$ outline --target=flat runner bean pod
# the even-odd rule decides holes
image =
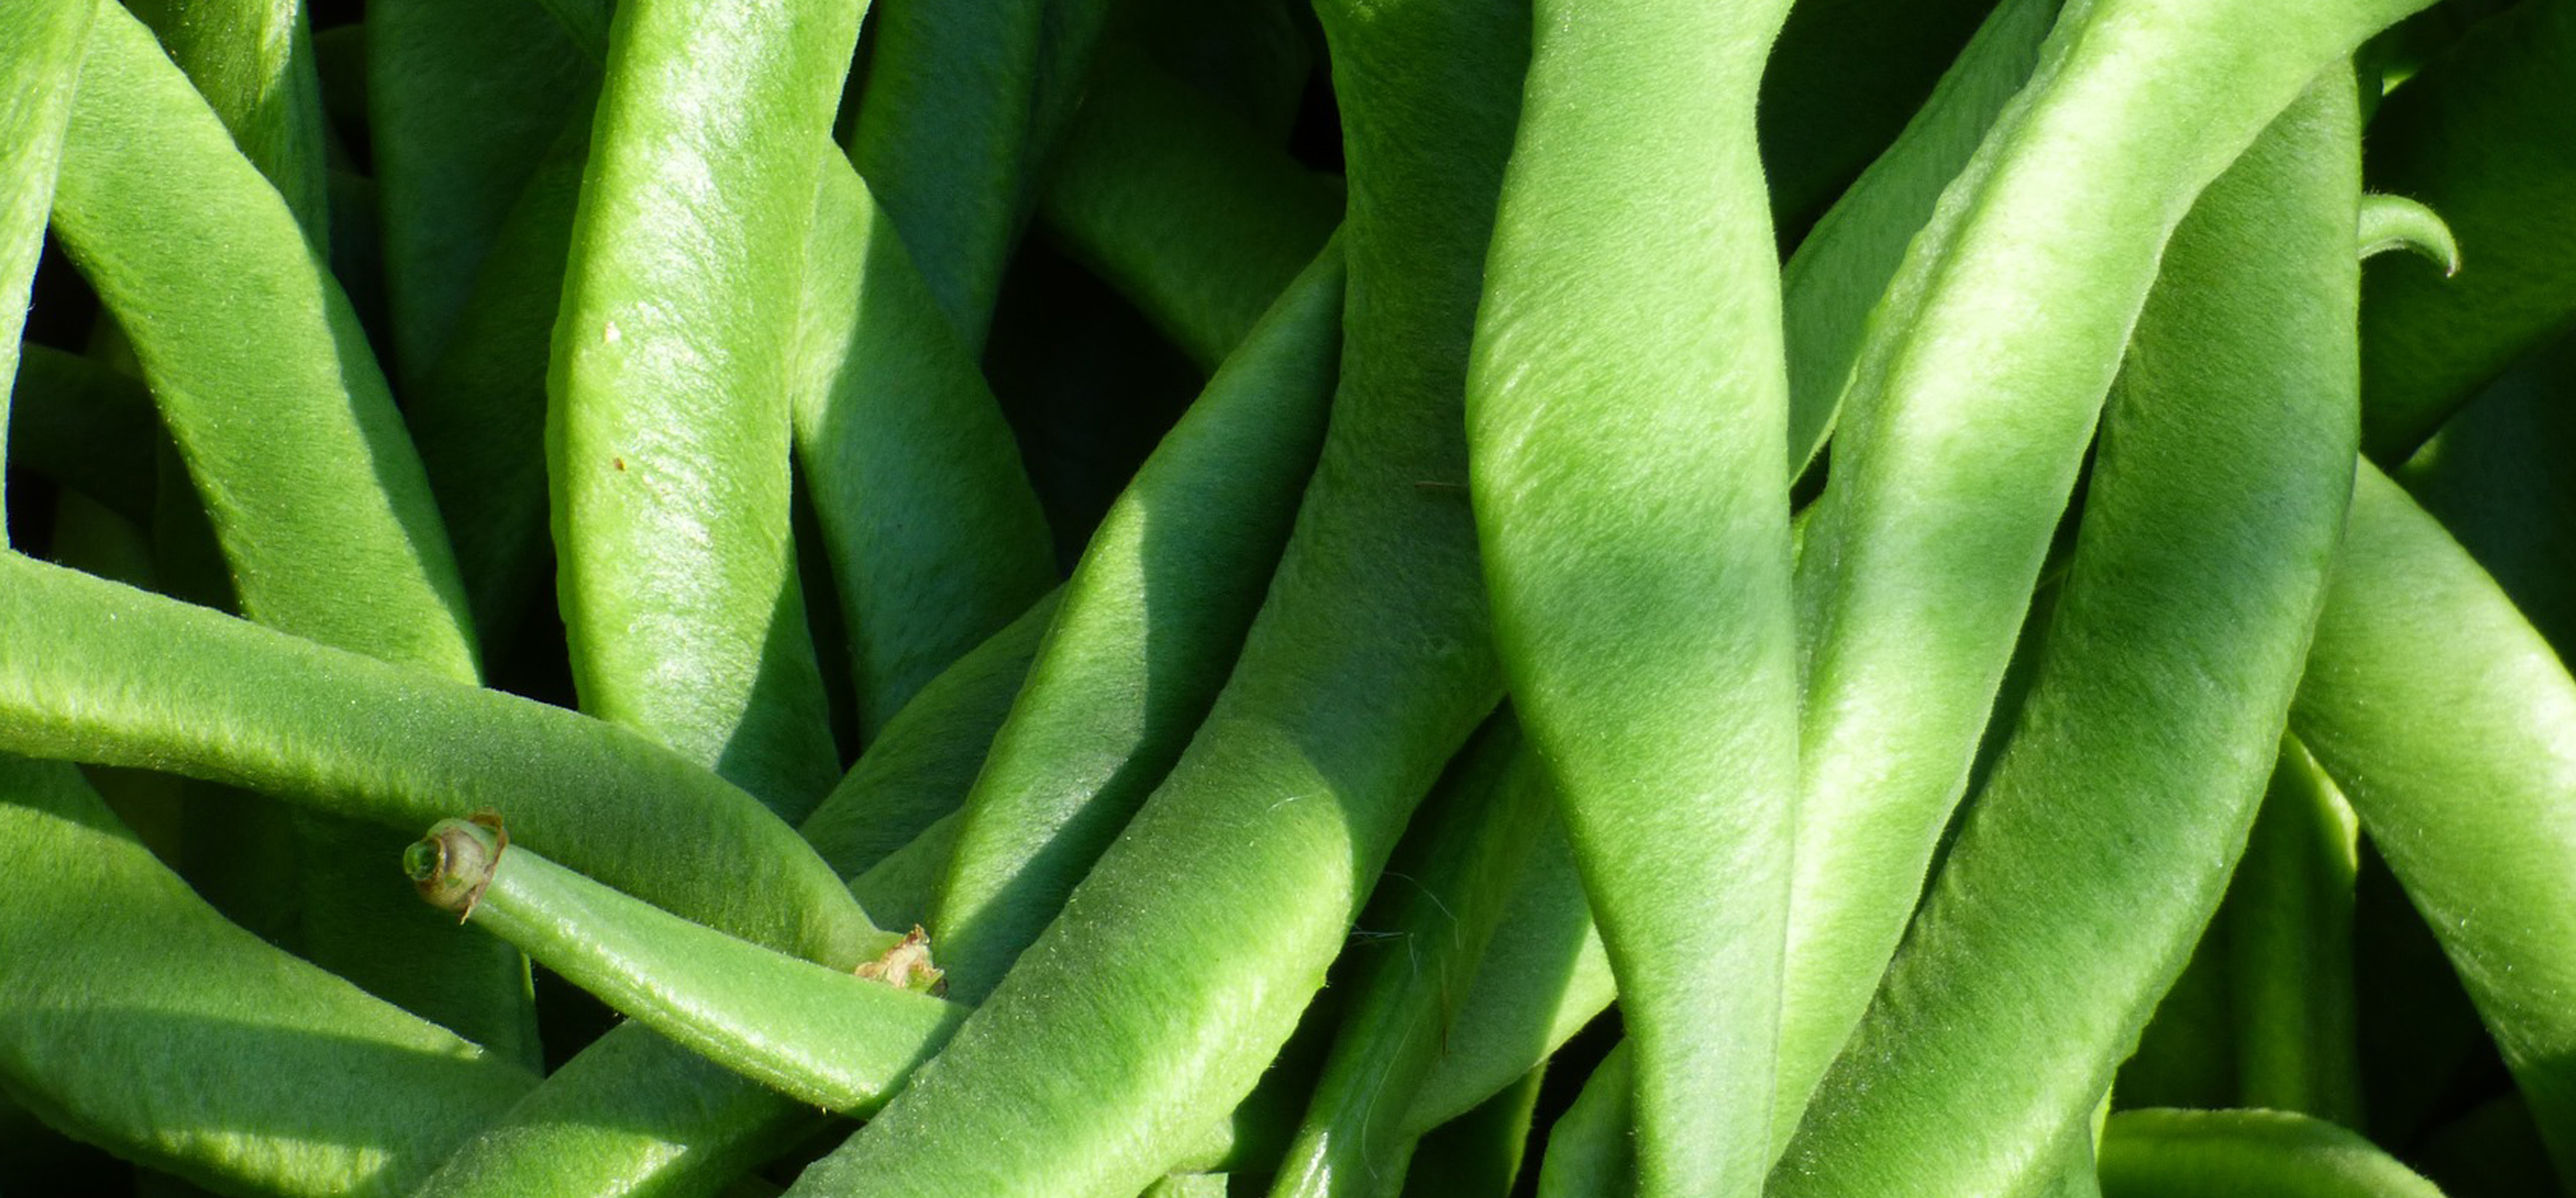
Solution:
[[[1343,368],[1324,449],[1286,553],[1234,674],[1190,748],[1048,929],[950,1044],[876,1120],[802,1176],[790,1193],[1130,1194],[1152,1180],[1250,1089],[1307,1004],[1412,806],[1499,696],[1461,482],[1460,399],[1478,272],[1525,59],[1526,9],[1507,0],[1465,6],[1407,0],[1368,11],[1326,8],[1352,180]]]
[[[1633,1047],[1625,1040],[1600,1062],[1572,1105],[1549,1130],[1538,1182],[1539,1198],[1616,1198],[1636,1192],[1637,1159],[1630,1131],[1633,1125],[1634,1073]]]
[[[460,810],[502,810],[524,841],[609,884],[717,928],[824,963],[848,967],[877,953],[894,938],[870,925],[836,876],[787,828],[739,789],[632,733],[562,709],[375,661],[13,554],[0,556],[0,752],[163,770],[250,788],[317,809],[411,831]]]
[[[2359,1129],[2362,1113],[2353,962],[2353,926],[2358,844],[2353,812],[2303,747],[2290,737],[2285,743],[2220,915],[2235,1044],[2237,1095],[2233,1105],[2301,1113]]]
[[[1363,926],[1381,934],[1351,971],[1342,1015],[1321,1076],[1270,1192],[1279,1198],[1341,1195],[1374,1198],[1405,1172],[1413,1140],[1401,1134],[1415,1094],[1443,1048],[1450,1021],[1508,897],[1505,889],[1548,817],[1553,797],[1515,722],[1499,716],[1470,743],[1421,814],[1382,878]]]
[[[126,333],[216,530],[245,615],[295,634],[463,679],[476,677],[474,645],[454,564],[424,474],[347,300],[270,185],[242,158],[213,114],[140,23],[111,1],[98,7],[55,195],[54,225],[66,248]]]
[[[1751,1195],[1767,1168],[1797,784],[1797,697],[1778,282],[1753,114],[1763,63],[1788,4],[1539,3],[1524,107],[1495,222],[1467,389],[1470,480],[1498,647],[1518,715],[1557,788],[1570,841],[1617,978],[1633,1054],[1638,1168],[1645,1195]]]
[[[972,351],[936,317],[937,303],[892,222],[829,141],[817,134],[811,145],[818,167],[799,314],[791,416],[795,451],[823,533],[850,646],[861,739],[870,741],[930,679],[1020,614],[1057,580],[1050,534],[1013,438]]]
[[[1513,1193],[1523,1166],[1546,1068],[1540,1065],[1463,1116],[1410,1143],[1402,1150],[1407,1159],[1405,1184],[1398,1198],[1441,1198],[1461,1194],[1503,1198]]]
[[[39,0],[0,12],[0,94],[13,98],[0,106],[0,381],[0,422],[0,460],[6,460],[11,421],[10,388],[20,371],[21,335],[76,85],[94,10],[92,0]],[[0,543],[6,543],[6,524],[0,521]]]
[[[2049,1182],[2051,1139],[2090,1114],[2218,905],[2269,775],[2325,586],[2351,484],[2344,466],[2358,437],[2351,315],[2357,296],[2358,110],[2349,74],[2331,69],[2196,203],[2166,249],[2105,421],[2072,557],[2033,683],[1995,769],[1971,807],[1868,1013],[1819,1090],[1765,1191],[1774,1197],[2033,1193]]]
[[[1342,215],[1340,187],[1263,142],[1252,126],[1166,74],[1133,49],[1113,44],[1104,48],[1091,92],[1076,115],[1037,210],[1038,220],[1074,257],[1125,296],[1194,363],[1212,374],[1267,311],[1273,298],[1312,258]]]
[[[220,916],[143,846],[69,765],[0,757],[0,1029],[0,1087],[66,1133],[211,1188],[296,1195],[399,1194],[480,1124],[534,1086],[533,1075],[264,942]]]
[[[1045,159],[1072,114],[1107,16],[1108,0],[999,0],[962,7],[931,0],[885,0],[870,29],[873,49],[848,143],[850,160],[880,199],[941,312],[970,354],[980,354],[1011,250],[1029,216]]]
[[[1871,322],[1847,393],[1830,476],[1801,543],[1796,580],[1804,645],[1800,807],[1783,1020],[1778,1136],[1859,1018],[1919,898],[1925,868],[1962,790],[1986,718],[2127,336],[2155,276],[2160,249],[2192,200],[2319,71],[2421,0],[2348,0],[2288,6],[2257,0],[2090,0],[2061,16],[2029,84],[2008,106],[1916,240]]]
[[[135,0],[130,9],[150,28],[216,114],[244,155],[273,185],[316,248],[329,246],[329,211],[321,92],[305,4],[262,0]]]
[[[2365,448],[2376,462],[2393,468],[2509,363],[2576,324],[2576,236],[2551,215],[2576,202],[2576,156],[2567,152],[2576,124],[2563,99],[2576,84],[2576,13],[2563,4],[2527,3],[2476,27],[2390,96],[2371,123],[2370,185],[2424,202],[2440,214],[2460,244],[2457,275],[2441,275],[2416,262],[2389,261],[2370,270],[2362,311]]]
[[[1807,0],[1793,5],[1764,66],[1757,114],[1773,224],[1789,236],[1803,233],[1901,133],[1996,4],[1987,0]]]
[[[1892,145],[1849,186],[1802,239],[1782,271],[1781,285],[1789,402],[1789,470],[1805,470],[1829,437],[1872,311],[1907,253],[1908,244],[1932,215],[1935,203],[2032,72],[2060,0],[2006,0],[1995,7]]]
[[[1232,670],[1287,539],[1323,439],[1340,346],[1344,270],[1339,246],[1329,245],[1287,289],[1123,491],[1089,541],[1022,689],[965,803],[958,844],[930,920],[959,997],[979,1002],[1038,934],[1182,753]]]
[[[560,602],[583,709],[648,734],[743,785],[789,819],[807,813],[838,774],[821,679],[806,626],[789,525],[791,341],[824,139],[858,28],[858,5],[806,0],[704,6],[681,0],[627,0],[617,11],[566,268],[549,385],[547,443]]]
[[[2527,1101],[2562,1179],[2576,1175],[2576,1013],[2564,996],[2576,992],[2576,760],[2576,680],[2492,581],[2436,523],[2373,467],[2360,473],[2341,557],[2292,718],[2294,728],[2345,794],[2455,968]]]
[[[2259,1192],[2276,1198],[2441,1198],[2443,1191],[2356,1133],[2326,1121],[2288,1112],[2261,1110],[2210,1111],[2155,1109],[2113,1114],[2106,1128],[2101,1148],[2100,1170],[2102,1198],[2215,1198]]]
[[[565,124],[585,114],[597,64],[583,60],[568,36],[528,0],[389,0],[366,9],[366,116],[392,346],[388,352],[409,411],[424,376],[441,357],[504,225]]]
[[[953,1031],[967,1009],[923,994],[938,978],[910,939],[860,967],[862,975],[791,957],[682,919],[571,872],[524,847],[510,846],[495,826],[452,819],[437,824],[404,855],[404,868],[429,903],[487,931],[677,1043],[801,1100],[863,1118]]]

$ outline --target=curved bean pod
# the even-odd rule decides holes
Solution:
[[[852,653],[861,737],[871,741],[930,679],[1016,617],[1058,580],[1049,531],[1009,429],[971,351],[936,318],[937,303],[892,222],[827,139],[817,136],[811,146],[820,171],[803,279],[791,417],[796,454],[822,528]]]
[[[1463,468],[1459,404],[1478,273],[1525,54],[1509,31],[1527,26],[1526,10],[1510,1],[1325,10],[1352,171],[1344,361],[1324,449],[1287,550],[1233,675],[1187,752],[1042,936],[954,1040],[876,1120],[801,1177],[791,1193],[1127,1194],[1146,1185],[1251,1088],[1306,1006],[1411,807],[1499,696],[1468,520],[1455,489]]]
[[[583,709],[648,734],[743,785],[790,819],[807,813],[839,774],[789,535],[791,330],[829,119],[857,35],[858,6],[814,0],[707,6],[676,0],[628,0],[618,9],[567,264],[553,351],[547,441],[559,597]]]
[[[2357,1129],[2363,1125],[2353,968],[2353,921],[2358,847],[2353,812],[2306,751],[2293,738],[2287,739],[2222,909],[2231,1019],[2235,1027],[2237,1106],[2299,1112]]]
[[[2514,1075],[2563,1177],[2576,1172],[2576,1011],[2564,999],[2576,989],[2576,758],[2576,680],[2489,578],[2434,521],[2373,467],[2361,472],[2334,581],[2292,717],[2293,727],[2344,792],[2450,959]]]
[[[1153,453],[1092,535],[1022,689],[966,801],[958,845],[930,921],[959,997],[979,1002],[1055,915],[1063,900],[1178,759],[1232,669],[1277,563],[1323,438],[1340,342],[1343,270],[1339,247],[1329,245],[1285,292]]]
[[[1499,717],[1468,746],[1421,814],[1383,878],[1366,927],[1388,934],[1351,971],[1342,1015],[1326,1063],[1270,1192],[1277,1197],[1334,1195],[1375,1197],[1392,1177],[1403,1176],[1413,1140],[1401,1134],[1418,1088],[1444,1046],[1450,1021],[1506,901],[1508,883],[1546,819],[1553,794],[1538,777],[1543,768],[1526,749],[1517,724]]]
[[[0,920],[0,1076],[16,1098],[71,1135],[210,1187],[291,1195],[400,1194],[483,1121],[497,1115],[536,1083],[527,1072],[266,943],[217,914],[146,850],[68,765],[0,758],[0,882],[8,918]]]
[[[1517,713],[1551,778],[1618,983],[1634,1054],[1640,1192],[1651,1195],[1755,1193],[1768,1164],[1798,753],[1779,295],[1753,115],[1764,56],[1789,6],[1784,3],[1566,5],[1540,0],[1522,116],[1496,219],[1468,384],[1470,479],[1496,638]]]
[[[1402,1198],[1439,1198],[1461,1194],[1500,1198],[1512,1194],[1522,1170],[1546,1068],[1542,1064],[1460,1117],[1407,1144],[1403,1151],[1407,1161]]]
[[[2351,485],[2346,466],[2357,438],[2351,316],[2357,294],[2358,108],[2348,74],[2331,70],[2204,194],[2167,247],[2104,425],[2074,552],[2030,692],[1984,791],[1974,802],[1867,1015],[1823,1082],[1765,1191],[1774,1197],[2031,1193],[2048,1183],[2050,1141],[2091,1112],[2218,905],[2270,771],[2319,607]]]
[[[1263,142],[1253,127],[1166,74],[1131,48],[1104,46],[1091,92],[1075,117],[1038,206],[1037,217],[1074,257],[1124,295],[1195,364],[1213,374],[1328,237],[1342,213],[1340,187]]]
[[[0,751],[155,769],[246,787],[332,813],[413,830],[457,810],[503,809],[524,841],[611,885],[743,938],[844,968],[876,954],[893,938],[870,925],[839,880],[792,832],[741,791],[632,733],[555,707],[400,668],[19,556],[0,554]]]
[[[156,499],[156,448],[161,429],[148,392],[139,381],[88,358],[35,343],[14,344],[20,354],[0,440],[9,467],[29,470],[67,489],[77,491],[140,526],[149,526]]]
[[[2292,1113],[2263,1110],[2193,1111],[2156,1109],[2115,1113],[2107,1125],[2099,1154],[2102,1198],[2213,1198],[2257,1192],[2282,1198],[2441,1198],[2441,1190],[2358,1135],[2333,1123]]]
[[[2365,259],[2398,249],[2406,249],[2441,267],[2446,278],[2457,274],[2462,263],[2456,238],[2439,214],[2417,201],[2395,195],[2369,194],[2364,197],[2359,216],[2359,253]]]
[[[1632,1140],[1634,1079],[1633,1048],[1624,1039],[1595,1069],[1571,1107],[1550,1129],[1538,1184],[1539,1198],[1619,1198],[1636,1192],[1636,1151]]]
[[[2438,275],[2417,262],[2389,262],[2369,272],[2362,318],[2365,450],[2382,465],[2398,465],[2483,383],[2576,322],[2576,236],[2550,214],[2576,203],[2576,159],[2563,152],[2576,130],[2562,98],[2576,85],[2576,11],[2546,3],[2525,5],[2478,25],[2388,98],[2372,121],[2368,171],[2372,187],[2423,201],[2439,213],[2461,245],[2457,275]]]
[[[1866,330],[1867,319],[1907,253],[1908,244],[1933,214],[1934,204],[1971,156],[2004,107],[2028,80],[2060,0],[2007,0],[1995,7],[1891,146],[1861,174],[1803,238],[1783,269],[1781,283],[1788,382],[1789,470],[1806,469],[1830,434]]]
[[[491,827],[452,818],[435,826],[403,856],[405,869],[430,904],[462,916],[676,1043],[806,1102],[864,1118],[952,1033],[967,1009],[917,992],[937,980],[910,970],[908,941],[861,969],[893,969],[882,981],[785,955],[681,918],[564,869],[527,848],[510,846]]]
[[[1994,5],[1986,0],[1938,0],[1932,3],[1891,3],[1887,0],[1810,0],[1792,7],[1762,71],[1762,94],[1757,108],[1767,187],[1775,225],[1787,235],[1804,234],[1909,124]]]
[[[1831,473],[1800,548],[1797,582],[1805,647],[1799,812],[1778,1110],[1792,1116],[1862,1013],[1921,893],[1924,871],[1959,796],[2037,577],[2130,330],[2156,274],[2161,248],[2196,196],[2324,68],[2420,0],[2347,0],[2289,7],[2258,0],[2091,0],[2057,22],[2029,85],[2011,102],[1914,243],[1872,321],[1847,395]]]
[[[576,52],[571,38],[526,0],[391,0],[366,10],[366,115],[392,345],[387,352],[410,413],[425,375],[441,358],[510,213],[568,120],[581,120],[597,71]],[[459,532],[472,521],[450,520]]]
[[[15,381],[20,371],[20,342],[33,278],[61,156],[73,90],[77,83],[94,8],[93,0],[44,0],[0,13],[0,93],[19,98],[0,110],[0,379]],[[0,460],[5,460],[10,426],[10,384],[0,383]],[[0,521],[0,542],[5,542],[5,523]]]
[[[2576,451],[2576,339],[2566,339],[2517,366],[2450,421],[2395,477],[2477,560],[2564,661],[2576,659],[2576,480],[2563,466]]]
[[[60,239],[127,334],[216,529],[246,616],[299,635],[461,678],[476,677],[474,646],[455,565],[423,472],[349,304],[269,183],[258,175],[144,26],[111,2],[99,8],[73,109],[53,210]]]
[[[329,211],[321,93],[305,6],[250,0],[135,0],[130,9],[150,28],[219,118],[244,156],[272,183],[299,225],[317,248],[329,245]]]

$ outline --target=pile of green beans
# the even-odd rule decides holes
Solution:
[[[0,1187],[111,1195],[1508,1198],[2576,1198],[2576,0],[6,0],[0,23]]]

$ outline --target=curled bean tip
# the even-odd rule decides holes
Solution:
[[[486,811],[467,819],[444,819],[404,852],[404,868],[425,900],[442,909],[459,913],[461,923],[471,912],[490,881],[509,839],[497,814]]]
[[[911,930],[876,958],[860,963],[853,971],[857,977],[882,982],[897,989],[939,996],[946,992],[945,972],[933,965],[928,933],[917,923]]]

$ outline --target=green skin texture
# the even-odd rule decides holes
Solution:
[[[790,820],[806,814],[840,773],[803,606],[790,529],[789,401],[796,367],[784,330],[794,324],[827,124],[858,28],[858,6],[810,0],[707,6],[676,0],[631,0],[618,10],[567,262],[548,387],[547,449],[559,598],[583,709],[644,732],[745,787]]]
[[[2211,1198],[2258,1193],[2276,1198],[2440,1198],[2443,1191],[2355,1133],[2330,1122],[2288,1112],[2264,1110],[2193,1111],[2156,1109],[2113,1114],[2102,1139],[2099,1163],[2103,1198]]]
[[[2576,340],[2564,340],[2515,368],[2454,419],[2397,475],[2403,484],[2461,542],[2565,661],[2576,657],[2576,480],[2562,465],[2576,450]]]
[[[904,1076],[933,1053],[967,1013],[965,1007],[779,953],[680,918],[565,869],[524,847],[505,847],[473,857],[452,842],[490,834],[458,820],[442,821],[413,851],[424,862],[409,871],[431,902],[521,949],[570,981],[677,1043],[802,1101],[863,1118],[874,1111]],[[450,879],[464,884],[437,895],[431,890]]]
[[[1048,593],[1015,620],[933,679],[898,715],[798,829],[800,833],[837,872],[848,876],[869,869],[919,836],[927,828],[957,811],[965,802],[1020,691],[1063,598],[1061,591]],[[907,921],[884,916],[890,927]]]
[[[2529,1104],[2562,1179],[2576,1174],[2576,1017],[2565,998],[2576,986],[2576,818],[2565,798],[2576,791],[2576,681],[2488,575],[2427,515],[2373,467],[2362,471],[2334,584],[2292,717],[2295,730],[2343,791],[2453,964]]]
[[[409,409],[417,405],[421,381],[441,358],[514,208],[568,120],[585,111],[596,65],[585,63],[568,37],[528,0],[393,0],[368,7],[365,28],[367,124],[392,343],[387,353]],[[451,523],[465,557],[461,521]]]
[[[8,879],[0,952],[0,1089],[70,1135],[219,1191],[296,1195],[399,1195],[480,1124],[534,1086],[535,1076],[266,943],[223,918],[153,857],[68,764],[0,758],[0,878]]]
[[[1522,116],[1496,220],[1468,385],[1469,473],[1499,652],[1521,720],[1552,778],[1620,990],[1634,1055],[1638,1168],[1645,1195],[1755,1194],[1771,1158],[1771,1103],[1797,784],[1797,695],[1778,276],[1753,119],[1763,60],[1788,5],[1540,4]]]
[[[65,243],[127,333],[210,515],[246,616],[307,638],[470,682],[478,677],[472,629],[464,622],[460,584],[417,458],[340,288],[295,227],[277,191],[251,168],[203,101],[138,21],[102,6],[73,115],[55,213]],[[387,847],[381,832],[312,815],[294,821],[303,892],[296,946],[312,960],[496,1049],[535,1060],[524,962],[439,935],[380,875],[351,867]]]
[[[1539,1198],[1613,1198],[1635,1192],[1637,1170],[1636,1144],[1628,1132],[1633,1123],[1634,1085],[1634,1048],[1624,1040],[1601,1061],[1572,1104],[1549,1131],[1537,1187]]]
[[[2459,241],[2461,266],[2453,278],[2398,260],[2371,269],[2362,312],[2365,450],[2383,466],[2401,463],[2486,381],[2576,322],[2576,236],[2556,215],[2576,203],[2576,122],[2562,100],[2576,83],[2576,14],[2563,4],[2531,3],[2479,25],[2388,98],[2372,122],[2369,174],[2371,187],[2420,200],[2439,212]]]
[[[1407,1170],[1400,1198],[1449,1198],[1456,1195],[1508,1198],[1522,1170],[1546,1067],[1542,1064],[1466,1114],[1405,1146]]]
[[[2051,1139],[2090,1114],[2218,905],[2274,761],[2351,490],[2347,462],[2357,437],[2351,315],[2357,295],[2358,110],[2349,77],[2330,71],[2200,200],[2167,247],[2103,428],[2072,560],[2018,721],[1860,1026],[1824,1081],[1765,1192],[1776,1197],[2035,1193],[2051,1179]]]
[[[462,679],[477,676],[474,649],[455,566],[423,473],[347,301],[273,189],[239,154],[220,124],[142,25],[111,3],[99,7],[54,197],[55,225],[62,242],[127,334],[222,542],[244,613],[263,624]]]
[[[2356,1129],[2363,1125],[2353,975],[2353,923],[2358,844],[2353,812],[2295,738],[2286,743],[2219,917],[2227,925],[2223,946],[2235,1044],[2236,1106],[2301,1113]]]
[[[241,152],[280,193],[298,225],[319,249],[330,245],[322,98],[305,4],[260,0],[139,0],[130,7],[150,28],[216,114]]]
[[[568,711],[318,645],[206,610],[10,554],[0,560],[0,752],[161,770],[246,787],[315,809],[409,830],[461,810],[502,810],[521,840],[610,885],[745,938],[845,969],[875,955],[894,938],[870,925],[837,876],[788,829],[745,793],[635,734]]]
[[[1068,895],[1178,760],[1232,671],[1286,541],[1325,433],[1340,344],[1344,268],[1338,247],[1327,247],[1284,293],[1124,490],[1088,543],[1028,677],[965,803],[957,848],[931,918],[953,994],[979,1002],[1054,917]]]
[[[2358,221],[2360,254],[2365,260],[2391,250],[2408,249],[2441,267],[2445,278],[2456,275],[2462,264],[2456,238],[2439,214],[2417,201],[2395,195],[2371,194],[2364,196]]]
[[[1415,1141],[1402,1133],[1420,1083],[1442,1051],[1455,1009],[1510,897],[1508,889],[1555,801],[1515,724],[1500,717],[1473,741],[1416,820],[1360,926],[1380,934],[1350,968],[1345,1008],[1323,1071],[1269,1193],[1279,1197],[1378,1196],[1389,1178],[1403,1175]]]
[[[2293,6],[2257,1],[2091,0],[2070,6],[2043,48],[2039,67],[1943,198],[1873,315],[1844,404],[1833,472],[1810,514],[1797,565],[1804,682],[1799,810],[1775,1134],[1780,1137],[1862,1013],[1914,909],[1926,868],[1961,791],[1998,684],[2128,333],[2155,275],[2160,249],[2195,197],[2321,69],[2420,0],[2350,0]]]
[[[48,0],[13,7],[0,17],[0,95],[9,98],[0,104],[0,381],[0,424],[0,457],[6,457],[11,424],[10,391],[20,373],[21,334],[70,113],[70,102],[80,69],[94,9],[90,0]],[[0,542],[6,542],[5,523],[0,521]]]
[[[1996,6],[1892,145],[1862,173],[1813,227],[1782,269],[1781,284],[1789,396],[1789,468],[1801,471],[1813,460],[1829,435],[1867,327],[1868,317],[1944,189],[1966,164],[2002,110],[2029,77],[2058,7],[2058,0],[2009,0]]]
[[[1469,8],[1408,2],[1369,15],[1327,10],[1352,180],[1344,357],[1330,430],[1294,534],[1233,676],[1184,757],[1070,899],[1065,910],[939,1057],[872,1123],[803,1176],[791,1193],[1127,1194],[1143,1188],[1250,1089],[1314,992],[1411,807],[1499,696],[1467,513],[1453,486],[1464,474],[1459,405],[1476,282],[1525,55],[1501,31],[1527,24],[1509,3]]]
[[[886,0],[871,25],[872,52],[848,144],[850,159],[873,189],[920,268],[929,292],[970,354],[980,354],[1007,262],[1032,209],[1044,159],[1070,119],[1107,16],[1108,0],[998,0],[961,7],[935,0]]]
[[[798,325],[792,418],[795,452],[822,528],[850,645],[861,738],[871,740],[931,678],[1017,616],[1057,581],[1050,535],[1012,436],[969,348],[937,318],[934,297],[885,212],[826,138],[812,142],[819,169]]]
[[[1043,228],[1073,256],[1136,305],[1162,334],[1202,369],[1213,373],[1268,310],[1272,298],[1304,268],[1343,215],[1341,189],[1334,179],[1308,170],[1263,140],[1253,126],[1162,71],[1135,51],[1105,46],[1092,91],[1076,115],[1036,214]]]

